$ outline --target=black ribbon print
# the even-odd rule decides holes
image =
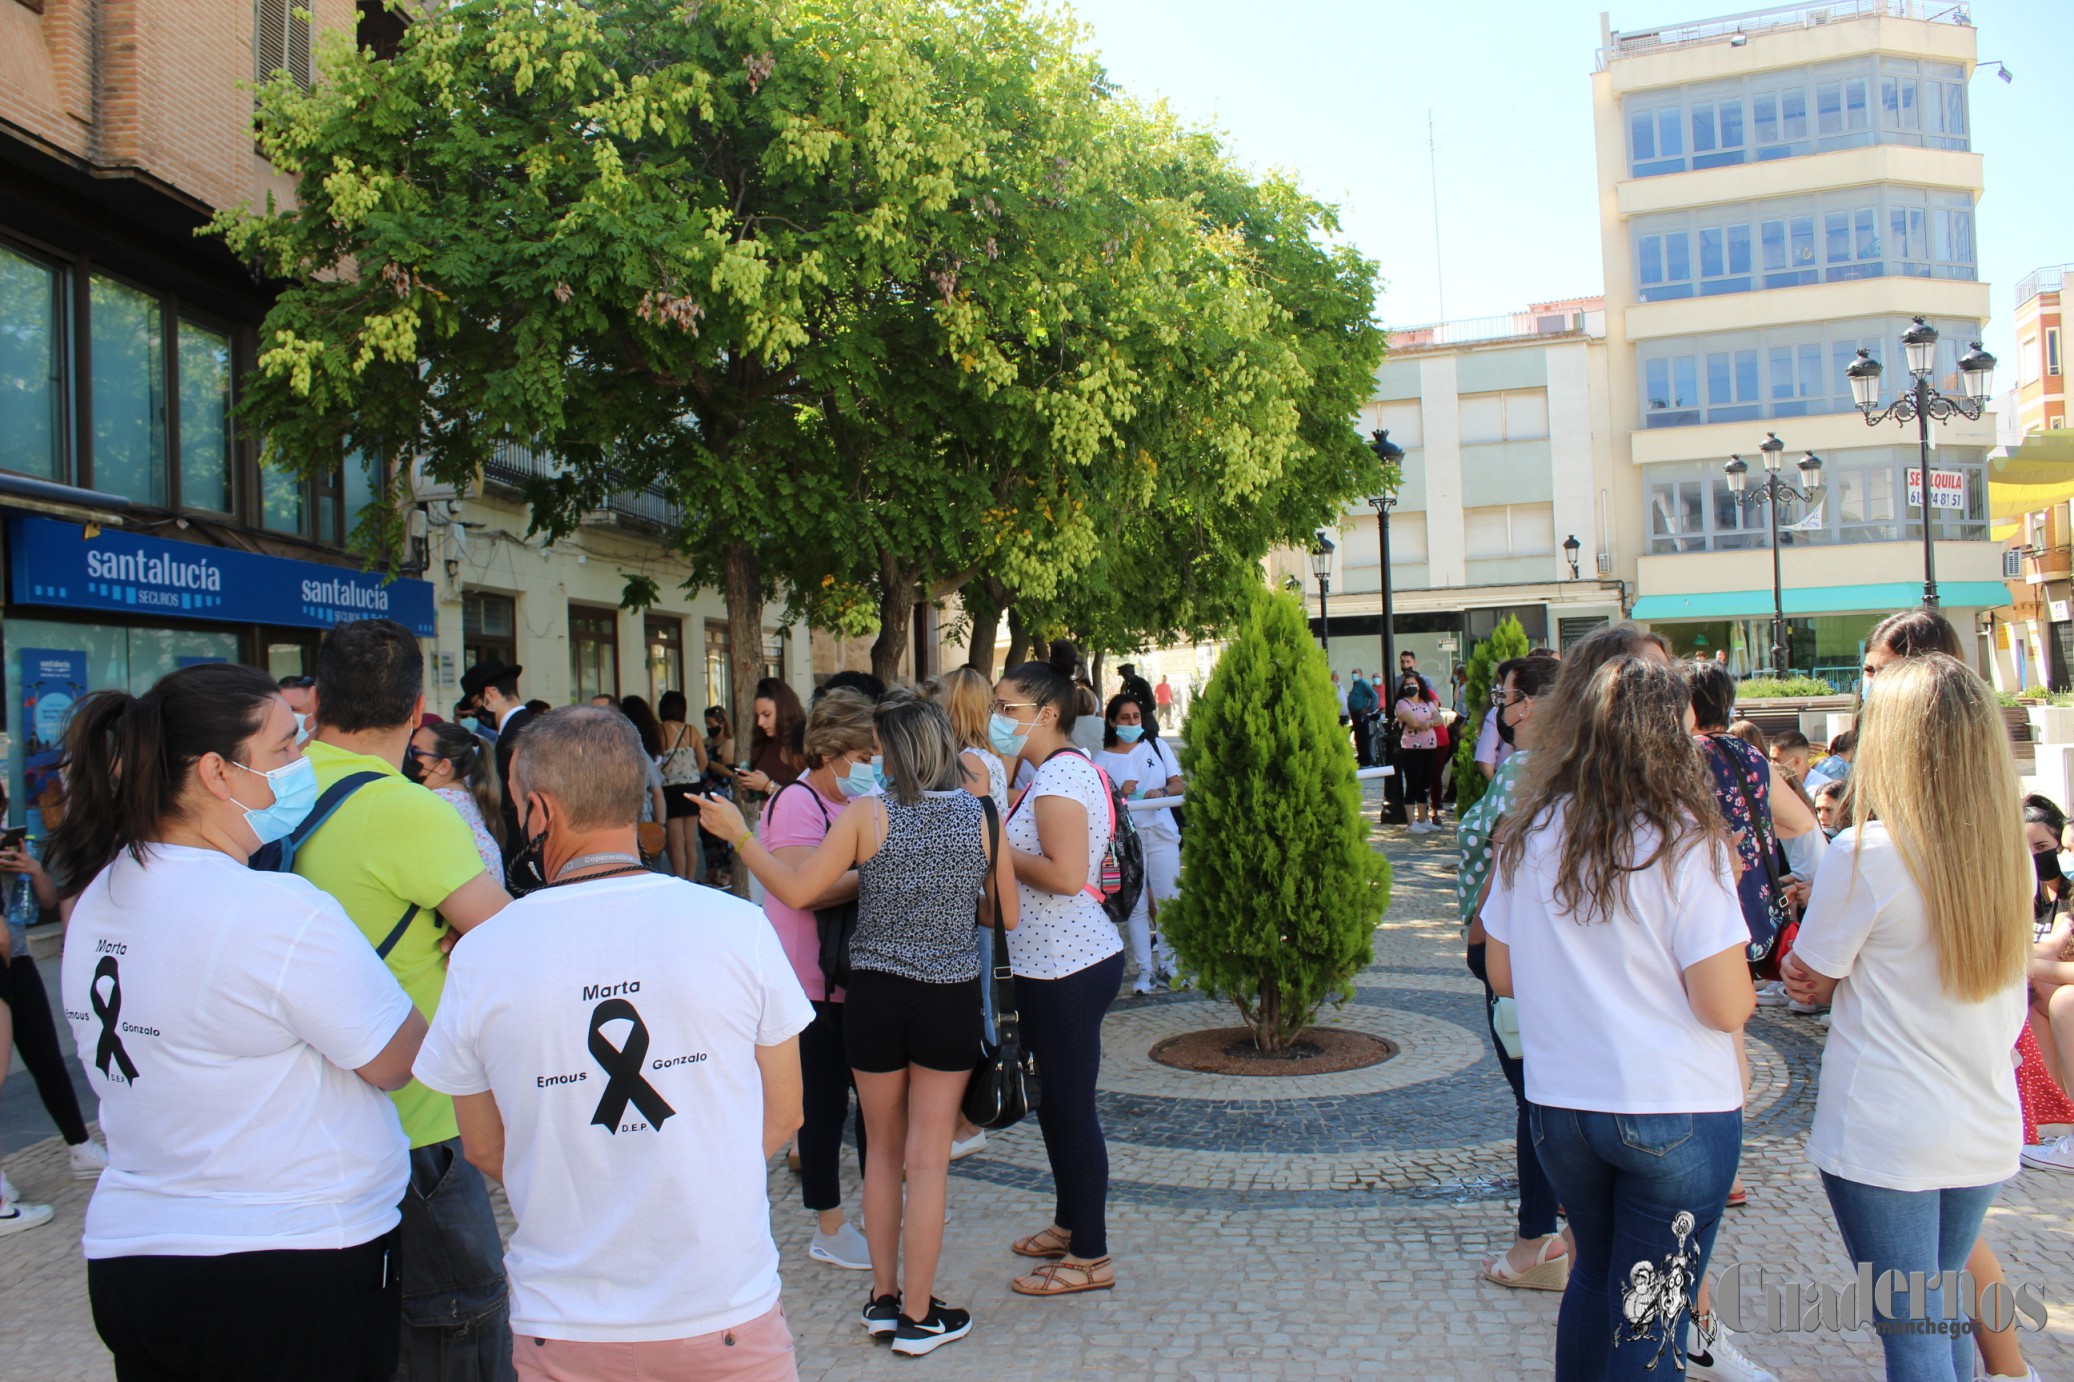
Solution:
[[[624,998],[614,998],[598,1003],[589,1024],[588,1049],[609,1080],[590,1122],[615,1134],[630,1101],[656,1130],[676,1112],[640,1072],[650,1045],[650,1036],[636,1008]],[[623,1048],[614,1048],[601,1030],[604,1023],[617,1019],[628,1019],[632,1025]]]
[[[119,1069],[124,1080],[134,1082],[138,1077],[138,1072],[122,1043],[119,1032],[121,997],[117,960],[113,955],[104,955],[97,966],[90,989],[91,1005],[101,1024],[101,1034],[96,1053],[96,1064],[106,1078],[115,1079],[111,1064]],[[103,976],[110,981],[108,996],[104,1002],[99,985]]]

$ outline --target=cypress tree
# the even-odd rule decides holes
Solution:
[[[1508,615],[1493,631],[1490,637],[1477,643],[1469,661],[1465,689],[1467,719],[1455,728],[1456,742],[1453,755],[1456,818],[1480,800],[1488,784],[1474,762],[1475,746],[1494,688],[1496,669],[1506,660],[1526,656],[1531,646],[1517,617]]]
[[[1343,1002],[1352,996],[1352,979],[1372,961],[1372,936],[1390,897],[1389,862],[1371,848],[1360,788],[1324,656],[1314,644],[1296,597],[1260,588],[1251,598],[1246,617],[1188,718],[1189,826],[1179,898],[1163,910],[1164,932],[1203,992],[1233,1001],[1263,1052],[1284,1051],[1329,1000]]]

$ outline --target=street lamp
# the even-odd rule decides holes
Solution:
[[[1562,546],[1565,557],[1570,568],[1573,580],[1580,578],[1579,558],[1582,544],[1573,533],[1567,537]]]
[[[1336,544],[1323,528],[1316,531],[1314,545],[1310,553],[1312,569],[1318,583],[1321,603],[1321,644],[1329,659],[1329,610],[1328,605],[1330,572]]]
[[[1924,605],[1938,606],[1931,524],[1932,489],[1929,450],[1929,422],[1960,416],[1972,421],[1980,418],[1990,396],[1996,359],[1974,341],[1969,352],[1957,361],[1963,385],[1963,397],[1946,396],[1931,385],[1939,333],[1919,315],[1902,337],[1907,367],[1912,377],[1910,387],[1885,409],[1878,408],[1881,365],[1862,348],[1846,371],[1855,403],[1871,426],[1890,419],[1903,424],[1914,419],[1919,430],[1919,463],[1924,572]]]
[[[1757,489],[1748,489],[1750,466],[1737,454],[1723,467],[1732,496],[1739,506],[1746,507],[1761,503],[1767,507],[1773,564],[1774,612],[1772,623],[1772,642],[1775,675],[1782,680],[1789,675],[1783,602],[1782,571],[1777,508],[1787,498],[1803,501],[1811,507],[1820,503],[1823,494],[1822,461],[1809,451],[1797,465],[1805,488],[1795,488],[1779,474],[1784,444],[1771,432],[1759,448],[1765,473],[1762,483]]]
[[[1367,497],[1367,502],[1374,508],[1378,518],[1380,568],[1382,677],[1394,676],[1392,578],[1389,538],[1389,516],[1399,499],[1395,486],[1406,453],[1404,449],[1389,441],[1387,428],[1373,431],[1370,448],[1387,469],[1389,488]]]

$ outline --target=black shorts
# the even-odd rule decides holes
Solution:
[[[926,983],[878,971],[853,970],[847,988],[843,1024],[846,1057],[851,1068],[865,1073],[892,1073],[912,1065],[943,1072],[970,1071],[978,1061],[983,1040],[981,978],[945,983]]]
[[[665,809],[665,818],[671,820],[698,816],[698,807],[692,796],[701,790],[701,784],[665,784],[663,790]]]

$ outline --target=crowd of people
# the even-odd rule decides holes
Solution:
[[[1709,1266],[1728,1211],[1749,1201],[1739,1177],[1748,1068],[1742,1032],[1759,1004],[1788,1004],[1828,1025],[1807,1157],[1820,1175],[1846,1256],[1893,1290],[1877,1316],[1889,1379],[2036,1379],[2021,1355],[2014,1301],[1982,1224],[2018,1165],[2074,1171],[2074,1137],[2040,1142],[2037,1126],[2074,1120],[2064,1086],[2074,953],[2061,905],[2068,822],[2051,801],[2023,797],[1997,705],[1942,616],[1925,608],[1890,617],[1868,639],[1858,723],[1816,764],[1799,732],[1771,736],[1734,716],[1735,682],[1715,661],[1676,662],[1662,638],[1628,623],[1600,629],[1557,657],[1541,652],[1500,667],[1491,712],[1508,751],[1458,830],[1458,898],[1470,969],[1485,985],[1492,1043],[1517,1105],[1518,1235],[1480,1271],[1500,1287],[1561,1291],[1556,1357],[1558,1381],[1657,1376],[1668,1358],[1692,1378],[1763,1382],[1773,1375],[1743,1353],[1713,1311]],[[1910,1315],[1952,1326],[1909,1329]]]
[[[121,1378],[794,1378],[765,1188],[766,1161],[789,1145],[815,1225],[810,1260],[871,1274],[861,1325],[913,1356],[965,1337],[973,1322],[938,1286],[950,1161],[986,1145],[961,1108],[1006,997],[1044,1081],[1036,1116],[1059,1193],[1052,1217],[1002,1246],[1028,1262],[1011,1289],[1040,1298],[1112,1289],[1107,1152],[1096,1099],[1103,1017],[1123,983],[1127,936],[1143,992],[1172,975],[1155,916],[1179,885],[1175,813],[1147,809],[1145,894],[1123,928],[1103,908],[1117,802],[1180,798],[1180,760],[1159,738],[1159,696],[1139,678],[1092,716],[1085,664],[1067,644],[996,681],[963,667],[917,690],[838,673],[805,705],[776,678],[755,686],[755,724],[741,761],[719,706],[691,727],[681,692],[556,708],[521,698],[522,668],[491,660],[468,668],[452,719],[426,714],[419,642],[401,625],[375,618],[328,632],[311,678],[208,663],[171,673],[142,695],[99,691],[79,704],[65,737],[64,798],[39,842],[0,838],[15,930],[48,907],[65,919],[62,1013],[99,1102],[106,1147],[90,1138],[24,936],[10,937],[6,1016],[81,1177],[98,1177],[83,1233],[92,1316]],[[853,1096],[864,1202],[858,1225],[844,1216],[840,1167]],[[0,1237],[50,1220],[0,1186]],[[489,1182],[501,1183],[517,1222],[506,1246],[492,1210]],[[743,868],[761,906],[714,885]]]

